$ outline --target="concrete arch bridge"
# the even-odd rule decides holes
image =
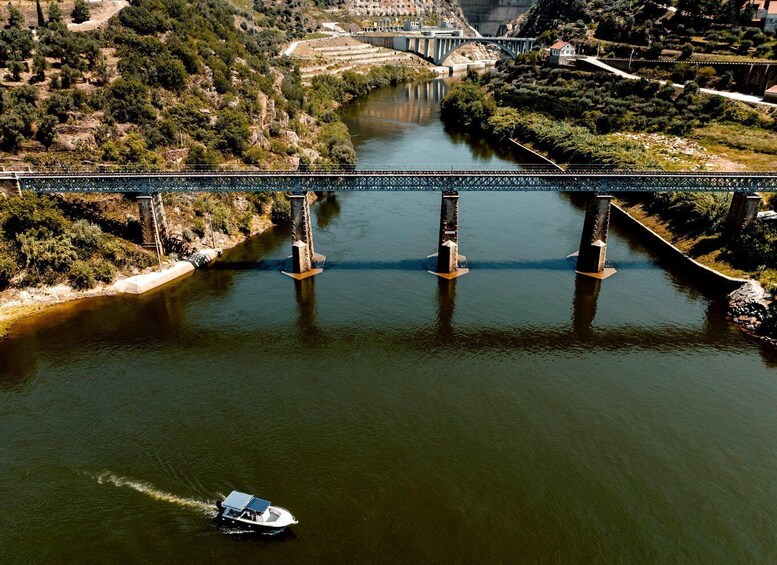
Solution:
[[[357,36],[360,41],[404,52],[410,52],[420,56],[432,62],[436,65],[440,65],[457,50],[465,45],[476,44],[497,47],[512,58],[517,58],[519,54],[526,53],[532,50],[535,42],[535,38],[487,37],[441,36],[417,36]]]

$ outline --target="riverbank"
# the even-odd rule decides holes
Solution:
[[[32,287],[10,288],[0,292],[0,339],[7,335],[13,326],[20,321],[45,312],[49,308],[69,302],[128,294],[142,294],[178,280],[182,277],[209,263],[224,251],[228,250],[244,242],[249,238],[262,234],[273,225],[266,215],[260,220],[252,221],[252,229],[248,233],[222,234],[208,234],[213,242],[219,244],[218,248],[201,248],[191,253],[184,260],[176,261],[164,256],[162,269],[159,265],[142,269],[137,269],[131,274],[119,275],[113,282],[96,284],[93,288],[80,290],[68,284],[62,283]]]
[[[727,312],[732,322],[746,335],[772,348],[777,348],[777,339],[763,334],[764,324],[769,323],[774,298],[759,282],[753,279],[751,273],[733,268],[727,263],[717,260],[721,250],[722,243],[700,257],[691,257],[692,250],[704,243],[698,238],[678,238],[667,222],[645,211],[641,203],[634,204],[616,196],[612,204],[612,217],[625,227],[635,230],[640,239],[692,275],[700,283],[727,294]],[[564,169],[546,156],[515,140],[510,141],[519,154],[527,154],[559,169]]]

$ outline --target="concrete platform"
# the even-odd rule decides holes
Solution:
[[[326,260],[326,256],[315,253],[313,255],[313,263],[315,267],[303,273],[295,273],[283,270],[282,269],[281,273],[296,280],[303,280],[322,273],[324,270],[323,266]],[[293,256],[288,256],[286,260],[291,260]]]
[[[432,274],[444,279],[448,280],[452,280],[462,276],[469,273],[470,269],[466,267],[460,267],[453,273],[444,273],[438,272],[431,270],[427,270],[428,273]],[[466,256],[458,255],[457,260],[459,265],[467,265],[467,260]],[[437,258],[438,252],[427,256],[427,259]]]
[[[606,266],[601,273],[592,273],[580,271],[576,269],[575,272],[578,274],[601,280],[604,280],[617,273],[616,269],[610,266]],[[579,255],[579,251],[577,251],[567,256],[567,259],[576,257]]]
[[[190,261],[179,261],[173,267],[160,271],[131,277],[117,281],[113,286],[116,292],[126,294],[142,294],[175,280],[196,270],[194,266]]]
[[[322,268],[314,268],[302,273],[294,273],[285,271],[281,271],[282,274],[292,278],[296,280],[303,280],[314,276],[323,273],[324,269]]]
[[[436,272],[429,270],[428,272],[441,278],[448,280],[452,280],[467,274],[471,271],[467,268],[461,268],[453,273],[442,273]]]
[[[582,275],[601,280],[604,280],[617,273],[616,269],[612,267],[605,267],[602,272],[598,273],[589,273],[576,270],[575,273]]]

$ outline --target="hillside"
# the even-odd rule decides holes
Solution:
[[[537,0],[533,7],[516,22],[516,35],[542,36],[545,44],[560,36],[595,54],[598,48],[602,55],[611,52],[628,56],[633,51],[634,56],[659,57],[665,49],[665,55],[688,57],[695,52],[731,56],[736,55],[763,58],[777,58],[777,43],[773,32],[764,32],[752,24],[754,12],[750,2],[710,0],[702,2],[679,0],[668,3],[651,0],[615,0],[611,2],[596,0],[576,0],[570,3],[559,0]]]

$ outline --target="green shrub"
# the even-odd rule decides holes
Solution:
[[[251,203],[256,213],[261,214],[264,212],[265,206],[266,203],[270,202],[271,198],[271,194],[266,192],[256,192],[252,193],[248,193],[246,196],[247,201]]]
[[[258,146],[253,146],[246,150],[243,155],[243,161],[248,164],[255,165],[260,165],[267,161],[268,155],[267,151]]]
[[[777,267],[777,225],[773,222],[764,222],[754,221],[728,243],[726,258],[736,267],[748,270],[756,270],[763,267],[772,269]]]
[[[693,235],[700,235],[713,233],[719,230],[727,213],[730,201],[730,195],[723,193],[694,193],[672,192],[670,193],[658,193],[653,197],[653,201],[649,206],[649,210],[658,214],[667,220],[681,233],[687,233]]]
[[[20,251],[26,262],[27,267],[39,273],[50,270],[59,273],[67,271],[77,258],[76,251],[68,237],[64,235],[54,236],[44,229],[26,231],[16,237]]]
[[[26,193],[21,198],[7,199],[0,208],[0,225],[6,237],[12,240],[18,235],[36,229],[44,229],[55,235],[63,233],[67,225],[67,221],[62,213],[56,206],[51,197],[47,196],[42,196]]]
[[[112,282],[114,280],[116,273],[115,267],[109,262],[105,260],[98,260],[93,267],[94,276],[96,280],[107,284]]]
[[[101,244],[103,237],[103,233],[100,227],[91,223],[86,220],[78,220],[71,225],[68,231],[69,238],[76,247],[91,250],[96,249]]]
[[[3,290],[8,287],[13,277],[17,274],[18,268],[15,262],[11,259],[7,257],[0,257],[0,290]]]
[[[250,234],[253,222],[253,214],[249,211],[248,211],[241,215],[238,221],[238,227],[241,232],[246,235]]]
[[[271,212],[271,221],[275,224],[281,224],[289,221],[291,216],[291,211],[290,202],[284,196],[278,195],[273,201]]]
[[[72,265],[68,276],[70,283],[75,289],[84,290],[93,288],[96,283],[96,278],[94,269],[88,262],[82,261],[75,261]]]
[[[221,154],[217,151],[207,148],[200,144],[194,144],[190,149],[185,164],[196,167],[213,167],[218,165],[221,161]]]
[[[220,231],[225,234],[231,233],[232,227],[230,213],[226,206],[222,204],[217,204],[213,209],[211,221],[213,229]]]
[[[195,218],[192,223],[191,230],[197,237],[201,238],[205,237],[206,229],[206,225],[204,221],[200,218]]]

